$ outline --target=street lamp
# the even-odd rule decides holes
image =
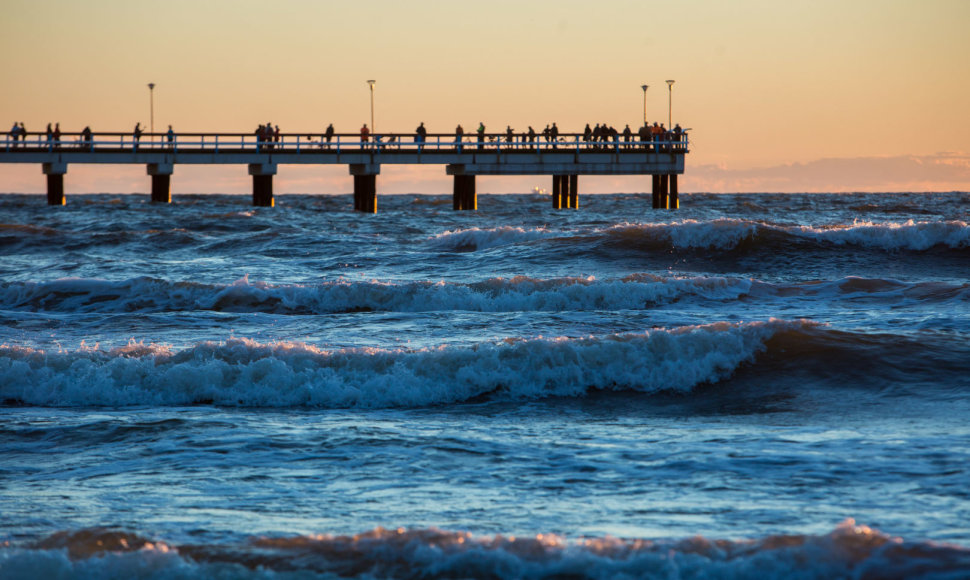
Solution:
[[[643,115],[644,127],[647,123],[647,102],[646,97],[647,93],[648,85],[645,84],[640,86],[643,91]]]
[[[672,87],[675,81],[673,80],[666,80],[668,87],[669,94],[668,105],[668,129],[670,129],[672,125]]]
[[[150,132],[154,134],[154,114],[153,95],[153,91],[156,83],[148,83],[148,87],[150,90]]]
[[[376,130],[374,124],[374,86],[377,80],[369,80],[365,81],[369,84],[370,90],[371,119],[371,132],[376,134]]]

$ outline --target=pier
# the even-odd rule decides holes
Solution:
[[[254,206],[273,207],[273,179],[280,165],[346,164],[353,181],[355,211],[377,213],[377,178],[384,164],[441,165],[454,179],[453,202],[454,210],[477,210],[476,175],[550,175],[553,209],[579,209],[579,175],[650,175],[653,209],[678,209],[678,176],[684,172],[686,154],[690,150],[687,133],[666,133],[648,140],[615,138],[605,141],[586,141],[582,134],[560,134],[555,140],[539,136],[496,134],[428,134],[423,140],[413,134],[379,134],[363,138],[358,134],[280,134],[278,140],[259,139],[255,134],[219,133],[142,134],[139,139],[130,133],[62,134],[58,141],[43,133],[29,133],[19,138],[7,135],[0,143],[0,163],[39,164],[47,180],[47,204],[62,205],[66,202],[65,177],[71,164],[143,164],[151,181],[151,201],[171,203],[171,180],[177,165],[245,165],[252,178],[252,202]]]

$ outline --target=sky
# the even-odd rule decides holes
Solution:
[[[433,134],[484,123],[489,131],[536,129],[555,121],[563,132],[581,131],[586,122],[636,127],[643,119],[643,84],[647,84],[647,120],[676,122],[691,129],[692,146],[680,184],[681,192],[970,191],[970,0],[635,0],[398,1],[249,0],[0,0],[0,79],[0,127],[23,121],[28,130],[43,130],[48,122],[60,122],[63,131],[130,131],[136,122],[149,125],[149,81],[154,83],[155,128],[189,132],[247,132],[269,120],[285,132],[322,132],[329,122],[340,132],[354,132],[371,117],[368,79],[375,79],[376,131],[409,133],[422,121]],[[143,166],[71,166],[65,180],[66,192],[145,192],[151,187]],[[252,184],[245,167],[176,167],[172,193],[250,193]],[[353,189],[347,168],[281,166],[274,185],[277,193],[346,193]],[[383,166],[378,193],[450,193],[452,186],[442,167]],[[42,193],[46,184],[38,166],[0,164],[0,192]],[[583,177],[581,193],[648,191],[649,177]],[[478,192],[516,193],[549,186],[547,177],[479,177]],[[664,80],[676,80],[669,93]]]

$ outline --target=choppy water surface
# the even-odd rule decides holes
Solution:
[[[450,196],[381,196],[378,216],[354,214],[349,196],[278,196],[276,208],[251,209],[243,196],[184,196],[169,205],[151,205],[143,195],[72,196],[64,208],[48,208],[39,196],[0,195],[0,577],[551,577],[956,577],[970,574],[970,193],[854,195],[684,195],[680,211],[653,211],[643,195],[583,196],[580,211],[553,211],[546,196],[479,196],[479,212],[452,212]]]

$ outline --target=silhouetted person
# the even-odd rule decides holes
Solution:
[[[462,149],[462,145],[461,145],[463,138],[464,131],[462,125],[458,124],[455,131],[455,136],[456,150],[460,153]]]
[[[168,144],[169,148],[173,148],[174,146],[175,134],[173,130],[172,125],[168,125],[168,130],[166,134]]]
[[[587,123],[584,130],[583,135],[583,141],[587,143],[589,142],[592,136],[592,129],[591,129],[589,124]],[[586,145],[587,147],[590,145]]]
[[[332,124],[331,122],[326,129],[325,134],[325,139],[328,146],[329,148],[329,144],[330,144],[334,134],[334,129]]]
[[[90,144],[93,148],[92,139],[92,132],[88,125],[81,131],[82,144]]]
[[[508,143],[512,143],[514,138],[514,134],[513,129],[509,126],[511,125],[507,125],[506,136],[506,142]]]
[[[632,137],[632,131],[627,123],[623,132],[624,142],[628,148]]]
[[[477,130],[477,136],[478,148],[481,149],[484,142],[485,131],[485,127],[482,121]]]
[[[53,140],[53,132],[51,123],[48,123],[46,129],[46,139],[48,143],[49,146]]]
[[[20,134],[20,128],[17,122],[14,122],[9,132],[9,137],[13,142],[12,148],[16,148],[18,145]]]
[[[553,143],[553,148],[557,148],[559,133],[559,129],[554,121],[550,130],[550,136]]]
[[[415,140],[419,144],[418,148],[419,152],[423,149],[423,144],[425,143],[427,135],[427,131],[425,127],[422,121],[415,131],[416,135]]]
[[[360,139],[363,146],[369,142],[370,131],[365,123],[360,130]]]
[[[527,133],[528,137],[528,141],[530,144],[534,144],[535,142],[536,137],[536,133],[532,126],[528,126],[528,130]]]
[[[143,131],[140,126],[140,122],[137,122],[133,132],[134,149],[137,151],[140,140]]]
[[[54,146],[60,146],[61,132],[59,125],[59,122],[57,122],[54,129],[53,134]]]
[[[24,144],[24,146],[26,146],[27,136],[27,130],[26,130],[23,122],[20,122],[20,134],[21,140]]]

